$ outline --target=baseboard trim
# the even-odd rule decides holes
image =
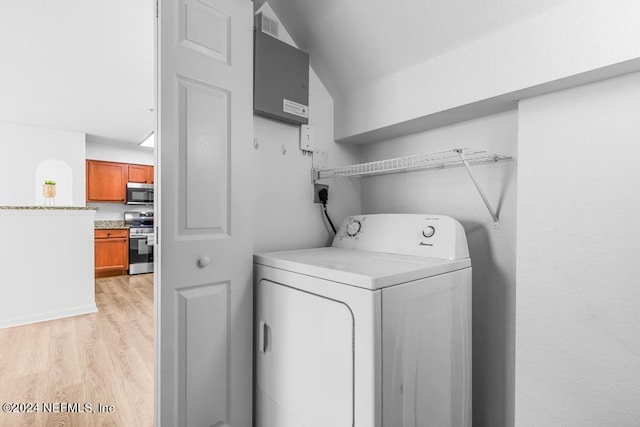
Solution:
[[[8,319],[0,320],[0,329],[30,324],[80,315],[98,312],[96,304],[90,304],[81,306],[68,308],[63,310],[59,310],[35,314]]]

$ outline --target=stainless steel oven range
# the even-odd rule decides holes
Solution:
[[[155,238],[154,227],[154,212],[148,212],[126,211],[124,214],[125,225],[129,226],[129,275],[135,274],[148,273],[155,271],[153,262]]]

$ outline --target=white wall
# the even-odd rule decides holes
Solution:
[[[61,200],[57,205],[85,206],[85,134],[81,133],[14,124],[0,123],[0,145],[1,149],[0,164],[0,205],[29,206],[43,203],[43,199],[36,199],[42,192],[41,187],[44,182],[40,182],[41,176],[36,183],[38,165],[48,160],[54,160],[64,162],[70,167],[72,179],[68,179],[67,168],[55,168],[46,170],[49,175],[46,179],[57,181],[57,191],[61,196]]]
[[[86,146],[86,159],[138,164],[154,165],[154,150],[145,148],[134,147],[130,148],[125,146],[114,144],[105,144],[97,141],[103,141],[103,138],[98,138],[88,135]],[[98,207],[95,217],[96,220],[123,220],[125,211],[152,211],[154,206],[147,206],[125,205],[121,203],[87,203],[88,206]]]
[[[123,145],[117,145],[116,141],[112,144],[106,144],[102,141],[109,141],[102,138],[98,138],[91,135],[87,135],[86,152],[87,159],[111,161],[116,162],[151,165],[154,164],[154,149],[143,148],[133,145],[131,148]]]
[[[38,209],[20,210],[0,209],[0,287],[0,329],[25,324],[95,312],[94,257],[94,210],[44,210]],[[39,345],[32,341],[33,346]]]
[[[486,99],[640,57],[640,27],[637,23],[637,17],[640,13],[640,3],[636,0],[563,0],[556,6],[517,24],[496,32],[397,73],[386,75],[374,81],[367,81],[340,94],[334,94],[336,103],[336,138],[340,139]],[[394,31],[392,23],[386,29],[393,37]]]
[[[325,225],[319,204],[313,204],[313,186],[311,180],[312,157],[301,155],[299,148],[299,127],[255,115],[253,124],[254,136],[258,141],[259,146],[251,160],[255,166],[253,174],[254,186],[254,252],[327,246],[333,234]],[[357,148],[337,146],[333,139],[333,100],[317,76],[310,68],[309,122],[314,128],[314,135],[318,148],[327,152],[329,166],[338,166],[356,162]],[[328,210],[336,227],[346,216],[360,214],[359,182],[343,179],[330,182]],[[295,45],[281,25],[280,40]],[[277,18],[266,2],[260,10],[272,18]],[[283,144],[286,149],[286,155],[281,154]]]
[[[474,186],[463,168],[419,171],[366,178],[362,178],[362,213],[425,213],[449,215],[459,220],[465,226],[473,269],[473,397],[474,427],[512,425],[513,407],[515,270],[516,199],[516,160],[498,163],[472,166],[472,170],[500,217],[500,229],[494,229],[492,220]],[[363,158],[366,162],[467,146],[516,157],[517,112],[513,111],[366,146]]]
[[[637,162],[640,155],[640,73],[520,102],[518,153],[518,198],[516,332],[516,425],[523,426],[637,426],[640,420],[640,169]]]

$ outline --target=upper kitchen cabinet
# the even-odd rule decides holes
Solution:
[[[92,160],[87,160],[86,165],[86,193],[88,202],[117,202],[124,203],[126,200],[127,164]]]
[[[146,165],[128,164],[128,182],[141,183],[154,184],[154,167]]]

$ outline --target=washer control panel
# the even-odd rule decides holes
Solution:
[[[358,220],[354,220],[350,222],[349,222],[346,227],[346,232],[347,236],[351,237],[355,237],[358,235],[362,228],[362,223]]]
[[[425,238],[429,238],[433,236],[435,233],[435,227],[428,225],[422,232],[422,233]]]
[[[460,223],[451,217],[436,215],[402,214],[373,214],[348,217],[341,225],[334,239],[332,246],[370,251],[422,256],[444,259],[459,259],[469,257],[465,233]]]

